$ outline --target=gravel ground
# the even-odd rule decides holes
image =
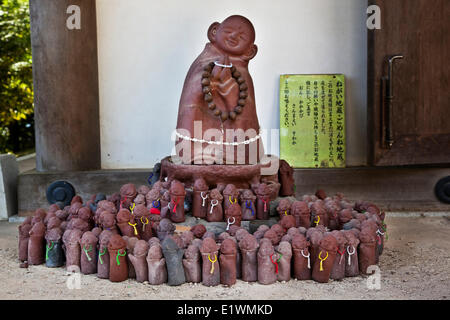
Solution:
[[[20,269],[17,257],[18,234],[17,229],[18,223],[0,222],[0,299],[120,299],[227,299],[231,300],[248,299],[286,300],[317,299],[450,299],[450,219],[446,217],[395,217],[389,214],[386,219],[389,237],[379,263],[381,279],[379,289],[369,289],[367,284],[370,279],[362,276],[321,284],[311,281],[300,281],[292,280],[286,283],[278,283],[266,286],[255,283],[248,283],[238,280],[237,284],[230,288],[221,286],[213,287],[205,287],[201,285],[186,284],[176,287],[170,287],[166,285],[153,286],[130,280],[120,283],[114,283],[98,278],[94,275],[81,275],[81,289],[69,289],[66,283],[69,277],[64,268],[51,269],[41,265]]]

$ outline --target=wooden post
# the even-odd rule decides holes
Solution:
[[[100,143],[98,76],[96,20],[96,11],[95,0],[30,0],[31,34],[33,65],[36,141],[36,167],[38,171],[72,171],[101,169]]]

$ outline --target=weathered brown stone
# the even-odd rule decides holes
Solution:
[[[128,277],[128,265],[126,257],[126,252],[127,243],[119,234],[115,234],[111,236],[108,246],[108,250],[110,258],[110,265],[109,280],[113,282],[118,282],[125,281]]]
[[[209,238],[205,238],[203,241],[202,246],[200,250],[202,257],[202,281],[203,285],[208,286],[214,286],[219,285],[220,281],[220,267],[218,253],[219,248],[216,243],[214,239]]]
[[[236,264],[237,252],[236,243],[231,239],[225,239],[222,243],[220,247],[220,254],[219,258],[220,266],[220,283],[224,285],[231,286],[235,284],[237,276]]]

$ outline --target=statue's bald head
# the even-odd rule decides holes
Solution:
[[[246,17],[238,15],[232,15],[225,19],[221,24],[223,26],[230,26],[240,28],[244,31],[250,36],[249,41],[254,44],[255,38],[255,30],[253,24]]]
[[[224,20],[222,23],[214,22],[210,27],[208,31],[208,37],[212,44],[214,44],[219,49],[232,56],[240,56],[244,57],[248,60],[252,59],[256,54],[258,48],[254,45],[255,37],[255,30],[251,22],[245,17],[238,15],[232,15]]]

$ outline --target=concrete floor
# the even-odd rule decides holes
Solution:
[[[321,284],[311,281],[292,281],[264,286],[256,283],[248,283],[238,280],[237,284],[230,288],[221,286],[209,287],[187,283],[177,287],[170,287],[166,285],[156,286],[139,283],[132,279],[119,283],[114,283],[98,278],[94,275],[81,275],[80,289],[68,289],[67,282],[69,277],[64,268],[49,269],[43,265],[20,269],[17,257],[18,234],[17,229],[18,223],[0,222],[0,295],[0,299],[197,299],[225,299],[229,300],[250,299],[282,300],[313,299],[365,299],[369,300],[424,299],[450,299],[450,219],[446,216],[422,216],[415,212],[413,217],[388,214],[386,221],[388,228],[388,238],[383,254],[380,258],[380,285],[379,289],[368,286],[373,278],[362,276]]]

